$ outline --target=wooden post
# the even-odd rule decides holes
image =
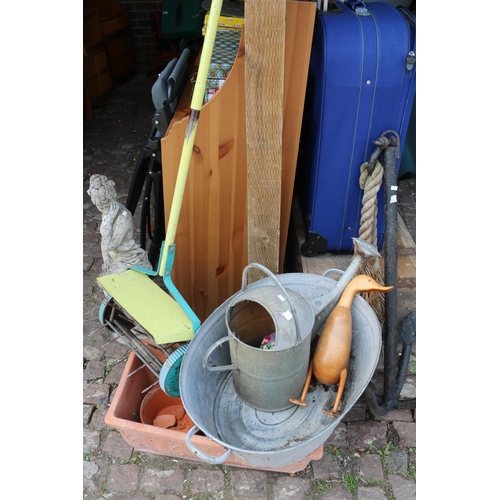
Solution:
[[[284,79],[285,23],[286,0],[254,0],[245,4],[245,83],[247,158],[248,247],[248,262],[260,263],[276,274],[279,270],[281,186]],[[260,277],[249,275],[249,280],[254,281]]]

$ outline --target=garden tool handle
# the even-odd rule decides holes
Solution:
[[[192,436],[200,429],[195,425],[190,429],[186,435],[186,444],[189,450],[198,457],[209,464],[216,465],[220,464],[227,460],[231,454],[233,450],[229,449],[222,455],[217,457],[210,456],[206,454],[194,446],[194,445],[191,441]]]
[[[213,351],[219,346],[228,341],[234,337],[226,336],[216,341],[207,351],[204,357],[203,362],[203,366],[205,370],[212,371],[219,371],[232,370],[237,368],[237,365],[235,364],[220,366],[208,365],[207,362],[208,358]]]
[[[303,340],[301,336],[298,324],[297,314],[288,293],[282,284],[274,274],[268,269],[264,266],[260,264],[256,263],[250,263],[245,267],[243,271],[242,282],[242,292],[245,291],[248,285],[248,281],[247,277],[249,268],[254,267],[259,269],[272,279],[276,285],[282,292],[292,312],[293,317],[295,325],[296,337],[299,342]]]
[[[177,175],[165,237],[164,248],[167,249],[174,244],[175,240],[185,188],[189,171],[200,113],[204,100],[206,84],[215,41],[220,14],[223,0],[213,0],[210,9],[210,14],[201,53],[197,75],[192,96],[189,116],[178,168]],[[159,275],[163,277],[170,271],[166,269],[167,251],[163,254],[159,266]]]

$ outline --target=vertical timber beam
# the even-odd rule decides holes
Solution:
[[[286,0],[253,0],[245,3],[245,84],[247,159],[248,241],[248,263],[255,262],[265,266],[274,273],[279,272],[281,188],[283,111],[284,83],[285,27]],[[255,281],[256,277],[249,273],[249,281]]]

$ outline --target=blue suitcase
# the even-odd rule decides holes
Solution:
[[[373,141],[389,130],[399,133],[401,150],[404,144],[415,94],[415,16],[405,7],[395,7],[385,2],[365,2],[346,0],[345,3],[331,1],[327,12],[318,11],[315,22],[297,168],[296,188],[304,214],[306,237],[302,250],[304,255],[312,255],[324,251],[353,251],[352,237],[359,237],[363,192],[359,186],[360,166],[369,159],[375,149]],[[384,191],[382,186],[378,194],[377,243],[380,249],[383,245],[384,223]]]

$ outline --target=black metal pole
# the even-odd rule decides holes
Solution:
[[[363,393],[370,411],[376,416],[382,416],[392,409],[401,408],[415,408],[415,400],[399,401],[399,397],[408,365],[412,344],[415,340],[414,321],[403,338],[403,353],[398,371],[397,362],[397,279],[398,262],[397,255],[397,161],[400,147],[399,136],[394,132],[388,131],[374,142],[380,148],[384,149],[384,214],[385,224],[384,247],[384,284],[388,286],[393,285],[393,289],[385,295],[384,348],[384,391],[382,396],[375,394],[372,382]],[[388,133],[392,133],[394,136],[384,137]]]
[[[384,180],[385,216],[384,253],[384,286],[394,286],[393,290],[385,294],[384,353],[384,400],[389,403],[395,400],[396,378],[397,371],[396,360],[397,312],[397,235],[397,175],[396,170],[399,141],[395,139],[397,145],[392,145],[385,150]]]

